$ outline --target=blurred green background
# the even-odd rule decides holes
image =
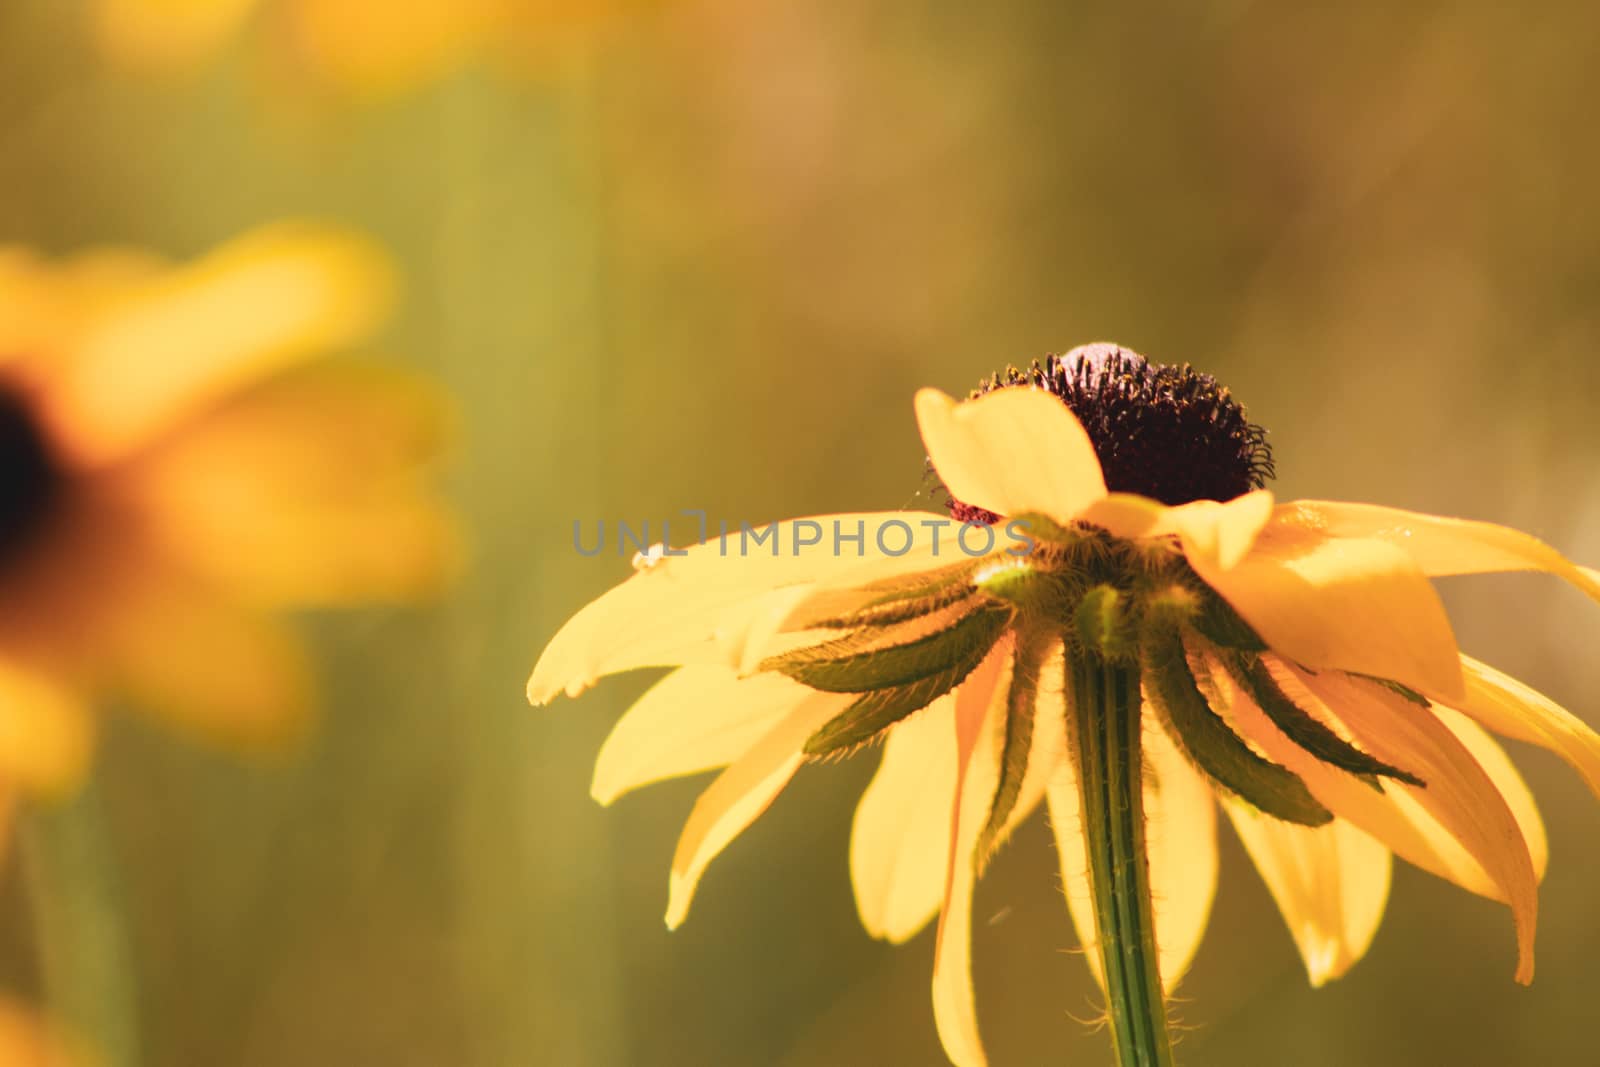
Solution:
[[[1600,13],[1584,5],[1364,4],[1304,14],[1240,0],[1160,6],[667,2],[552,50],[527,69],[477,63],[379,100],[282,106],[255,75],[248,37],[196,79],[153,81],[111,71],[89,45],[79,2],[7,0],[0,7],[0,236],[55,252],[114,241],[190,256],[265,219],[311,215],[362,227],[393,250],[408,293],[385,344],[456,392],[463,430],[449,485],[475,533],[475,569],[449,600],[431,608],[310,619],[326,670],[326,722],[308,749],[283,766],[244,766],[126,716],[113,723],[100,762],[148,1064],[868,1065],[942,1063],[928,1002],[932,933],[895,950],[858,929],[845,868],[849,817],[873,758],[811,769],[711,868],[686,927],[670,936],[661,923],[674,839],[702,780],[655,786],[602,811],[587,798],[592,759],[610,724],[649,679],[629,676],[546,710],[527,708],[521,686],[540,647],[570,613],[628,573],[627,561],[573,552],[571,521],[663,519],[692,506],[732,520],[927,505],[910,397],[918,385],[961,391],[1002,365],[1100,338],[1216,372],[1273,432],[1281,495],[1367,500],[1509,522],[1600,564],[1600,144],[1591,127],[1600,85]],[[1593,1010],[1600,993],[1600,811],[1576,777],[1546,754],[1511,746],[1543,806],[1552,842],[1533,988],[1516,987],[1507,912],[1403,866],[1371,957],[1327,990],[1311,991],[1272,902],[1226,829],[1215,917],[1181,1001],[1183,1064],[1595,1063]],[[1104,1062],[1093,984],[1074,952],[1046,827],[1036,818],[1001,855],[977,894],[976,977],[984,1034],[996,1065]],[[1595,606],[1546,578],[1491,578],[1445,583],[1462,646],[1600,722]],[[24,994],[37,984],[22,876],[4,872],[5,978]]]

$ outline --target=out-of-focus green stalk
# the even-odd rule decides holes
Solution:
[[[1073,697],[1071,733],[1079,776],[1082,832],[1085,838],[1098,944],[1104,973],[1110,1024],[1117,1059],[1121,1067],[1172,1067],[1172,1053],[1155,939],[1142,805],[1141,701],[1138,671],[1110,663],[1093,653],[1068,655],[1068,683]]]
[[[51,1012],[91,1048],[102,1067],[136,1067],[140,1043],[133,973],[116,867],[104,825],[100,792],[92,780],[71,802],[29,810],[19,822],[19,843],[43,973],[44,991]]]

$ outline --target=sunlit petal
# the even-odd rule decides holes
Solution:
[[[889,731],[879,769],[860,800],[854,819],[850,847],[850,870],[859,916],[869,935],[897,943],[910,939],[939,913],[944,893],[950,829],[949,809],[942,798],[956,796],[956,755],[953,696],[946,696]]]
[[[1484,729],[1462,712],[1437,704],[1432,706],[1433,715],[1447,728],[1466,749],[1487,775],[1508,806],[1526,843],[1536,879],[1542,880],[1549,863],[1549,846],[1544,824],[1531,791],[1505,751]]]
[[[1369,504],[1305,500],[1284,504],[1274,521],[1336,536],[1380,539],[1396,545],[1411,555],[1425,574],[1435,576],[1533,570],[1548,572],[1565,580],[1600,601],[1600,574],[1574,563],[1530,534],[1492,523],[1438,516]]]
[[[1596,795],[1600,798],[1600,734],[1549,698],[1526,685],[1472,658],[1463,656],[1461,661],[1466,682],[1466,699],[1455,706],[1491,730],[1501,735],[1540,746],[1558,755],[1578,772]]]
[[[1424,807],[1488,874],[1496,898],[1510,905],[1517,930],[1519,959],[1516,979],[1526,984],[1533,975],[1532,947],[1537,914],[1537,879],[1528,844],[1510,805],[1468,748],[1431,712],[1378,685],[1330,672],[1314,675],[1289,666],[1302,685],[1346,725],[1359,743],[1379,758],[1417,774],[1427,785],[1421,788],[1398,782],[1385,783],[1385,789]]]
[[[665,920],[670,930],[684,922],[700,878],[711,861],[764,811],[788,783],[803,761],[803,742],[842,708],[849,698],[836,694],[815,693],[808,696],[710,784],[697,800],[683,830],[674,855],[669,882],[669,900]]]
[[[947,543],[935,559],[935,530],[922,524],[936,517],[913,512],[883,512],[824,516],[773,523],[771,539],[758,545],[736,531],[684,549],[685,555],[665,557],[591,602],[563,626],[541,655],[528,684],[528,699],[542,705],[561,692],[575,695],[605,675],[640,667],[708,663],[749,670],[760,660],[774,634],[796,608],[818,592],[931,569],[953,554]],[[864,530],[862,543],[846,542],[835,551],[834,524],[847,536]],[[910,544],[904,554],[890,555],[878,547],[878,531],[887,529],[891,552]],[[823,540],[806,545],[819,529]]]
[[[767,673],[741,678],[725,667],[690,665],[676,669],[651,687],[623,714],[601,748],[594,772],[591,795],[605,806],[627,792],[653,782],[725,766],[740,758],[811,695],[812,691],[782,675]]]
[[[1107,493],[1095,450],[1082,426],[1062,402],[1043,389],[1018,387],[997,390],[961,404],[935,389],[922,389],[916,396],[916,413],[924,444],[940,479],[956,500],[1006,516],[1038,511],[1064,522]]]
[[[1153,713],[1147,713],[1142,743],[1146,756],[1146,776],[1143,789],[1153,914],[1163,987],[1170,994],[1186,974],[1205,932],[1217,883],[1218,859],[1212,789],[1160,729]],[[1081,828],[1078,783],[1067,759],[1048,788],[1049,809],[1068,908],[1086,961],[1097,983],[1104,987],[1103,966],[1098,946],[1094,909]]]
[[[1432,585],[1404,551],[1381,540],[1332,538],[1311,534],[1261,536],[1245,559],[1231,569],[1223,569],[1199,553],[1188,557],[1193,568],[1251,625],[1277,654],[1311,667],[1330,667],[1395,680],[1431,696],[1459,700],[1463,685],[1458,651],[1451,625]]]
[[[1080,520],[1104,528],[1116,536],[1133,539],[1178,535],[1186,555],[1200,558],[1213,568],[1230,569],[1244,559],[1273,513],[1273,495],[1265,489],[1249,492],[1224,503],[1204,499],[1172,507],[1133,494],[1113,493],[1089,506],[1079,515]]]
[[[1192,656],[1198,672],[1231,725],[1266,756],[1297,774],[1321,804],[1377,839],[1403,859],[1469,891],[1498,900],[1505,895],[1463,845],[1420,804],[1396,788],[1374,789],[1369,783],[1316,758],[1285,736],[1235,683],[1229,673],[1207,655]],[[1277,681],[1297,704],[1335,730],[1344,727],[1280,664],[1274,672]]]
[[[1391,853],[1383,844],[1341,818],[1321,827],[1300,826],[1267,816],[1236,798],[1221,797],[1224,809],[1271,893],[1293,937],[1314,988],[1342,976],[1365,955],[1381,921],[1391,882]]]
[[[909,940],[939,913],[945,888],[950,832],[949,808],[936,798],[955,796],[956,756],[953,696],[946,696],[890,731],[880,767],[857,808],[851,841],[850,860],[858,910],[868,933],[894,943]],[[1058,686],[1041,685],[1028,765],[1017,800],[1000,835],[1001,842],[1037,808],[1065,752],[1065,717]],[[1059,649],[1040,671],[1044,678],[1060,678],[1063,669]],[[999,716],[993,716],[988,728],[996,735],[1005,727]],[[998,736],[984,741],[999,751]]]
[[[987,718],[1003,711],[1005,690],[1000,681],[1011,656],[1011,640],[1002,641],[956,691],[953,714],[956,760],[956,789],[950,811],[944,899],[936,940],[932,995],[936,1027],[947,1055],[956,1067],[982,1067],[987,1062],[979,1033],[971,975],[971,909],[976,877],[976,849],[999,779],[999,753],[993,730],[984,728]]]

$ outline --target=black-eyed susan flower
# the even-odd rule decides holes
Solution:
[[[430,81],[485,54],[514,63],[531,58],[636,6],[625,0],[408,0],[402,11],[386,0],[188,0],[93,0],[95,32],[105,53],[133,69],[171,73],[196,70],[248,31],[260,39],[263,68],[282,83],[344,95],[379,96]]]
[[[442,404],[432,388],[392,368],[335,355],[367,339],[390,303],[391,278],[382,254],[351,234],[286,224],[247,235],[190,264],[172,265],[139,253],[106,250],[55,263],[16,249],[0,249],[0,783],[36,789],[66,788],[83,773],[91,748],[93,696],[107,690],[210,737],[243,744],[278,743],[296,732],[308,710],[309,675],[301,647],[275,609],[411,597],[432,590],[451,568],[456,551],[452,525],[435,497],[426,464],[443,440]]]
[[[939,915],[932,998],[940,1036],[953,1063],[984,1064],[970,988],[970,892],[987,856],[1041,802],[1051,813],[1070,913],[1107,998],[1112,1039],[1124,1064],[1169,1063],[1164,996],[1182,977],[1205,927],[1216,881],[1215,809],[1233,824],[1281,910],[1314,985],[1342,975],[1367,949],[1386,905],[1392,854],[1508,907],[1514,920],[1518,981],[1532,979],[1537,886],[1548,856],[1542,824],[1526,787],[1486,729],[1554,750],[1600,791],[1600,737],[1550,700],[1460,652],[1430,577],[1492,571],[1547,570],[1600,600],[1600,576],[1514,529],[1369,505],[1306,501],[1278,504],[1262,485],[1272,468],[1264,437],[1224,388],[1188,367],[1160,367],[1112,345],[1095,345],[990,379],[965,403],[926,389],[915,400],[923,441],[964,539],[927,514],[832,515],[777,524],[777,555],[722,538],[661,558],[581,611],[551,641],[528,684],[534,703],[581,691],[603,675],[645,665],[676,667],[624,715],[600,753],[592,792],[603,804],[650,780],[724,767],[693,807],[671,867],[667,924],[681,923],[706,864],[769,805],[803,764],[882,742],[882,762],[856,813],[849,858],[860,916],[870,934],[902,942]]]

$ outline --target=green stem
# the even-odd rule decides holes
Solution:
[[[134,1067],[139,1060],[139,1039],[130,950],[118,891],[115,863],[107,839],[99,790],[91,780],[71,802],[32,809],[19,823],[21,855],[39,950],[45,994],[54,1015],[92,1045],[103,1067]]]
[[[1082,826],[1113,1040],[1118,1062],[1123,1067],[1171,1067],[1172,1055],[1154,931],[1142,801],[1141,700],[1138,670],[1109,663],[1093,652],[1068,654],[1067,679],[1073,698],[1071,732],[1079,778]]]

